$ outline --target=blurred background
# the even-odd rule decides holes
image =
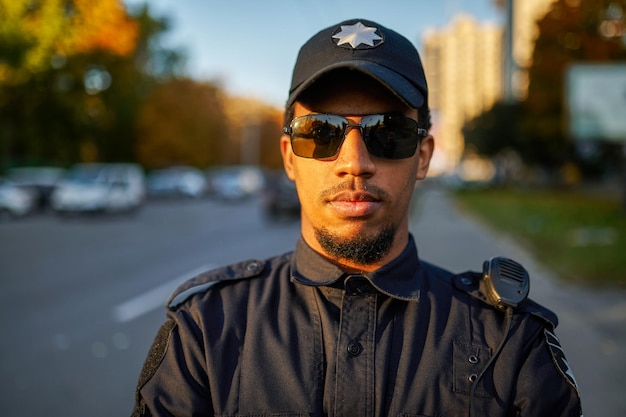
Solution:
[[[205,269],[252,257],[262,258],[292,249],[299,233],[299,205],[294,185],[283,175],[278,143],[291,72],[300,45],[320,29],[355,16],[374,20],[403,34],[418,46],[427,72],[436,149],[429,177],[416,193],[412,227],[422,255],[456,271],[480,268],[483,259],[497,254],[525,259],[538,277],[540,291],[531,294],[561,315],[564,346],[573,345],[570,360],[578,377],[587,415],[625,415],[626,403],[620,394],[626,379],[626,0],[400,0],[383,4],[372,0],[317,1],[85,0],[0,0],[0,330],[0,416],[105,416],[130,414],[135,383],[148,349],[163,318],[165,300],[179,283]]]

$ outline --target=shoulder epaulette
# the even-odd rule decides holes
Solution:
[[[460,274],[454,275],[452,278],[454,286],[459,290],[468,294],[474,298],[476,298],[482,301],[487,304],[489,304],[487,298],[480,290],[479,284],[482,277],[480,273],[472,271],[468,271]]]
[[[552,329],[556,328],[558,324],[558,316],[553,312],[547,308],[537,303],[531,299],[527,299],[525,303],[521,305],[517,311],[529,313],[535,316],[540,318],[551,326]]]
[[[478,299],[488,305],[492,305],[485,294],[484,295],[480,289],[480,281],[482,278],[482,274],[474,271],[469,271],[455,275],[453,279],[454,286],[459,290],[468,294],[472,297]],[[558,318],[556,314],[550,310],[537,303],[531,299],[526,299],[519,307],[514,310],[515,312],[528,313],[538,317],[554,328],[558,325]]]
[[[257,276],[265,269],[265,261],[252,259],[202,273],[187,281],[177,288],[171,296],[167,303],[168,309],[174,309],[191,297],[193,295],[203,293],[216,284],[221,282],[238,280],[250,278]]]

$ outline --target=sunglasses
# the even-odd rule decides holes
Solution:
[[[401,114],[378,114],[366,115],[362,117],[360,123],[351,123],[349,119],[342,116],[330,114],[310,114],[294,118],[288,127],[283,128],[284,133],[290,135],[293,152],[298,156],[306,158],[330,158],[336,156],[350,128],[359,128],[363,139],[370,154],[376,157],[393,160],[403,159],[411,157],[415,154],[419,141],[428,134],[426,130],[418,127],[417,121]]]

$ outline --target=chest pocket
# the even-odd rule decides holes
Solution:
[[[454,351],[453,354],[453,388],[454,392],[470,394],[472,385],[491,357],[491,349],[480,346],[466,344],[455,341],[453,347]],[[481,378],[475,391],[475,396],[488,397],[493,397],[494,388],[493,383],[492,367],[490,367]]]

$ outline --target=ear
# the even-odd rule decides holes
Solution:
[[[430,135],[429,135],[421,140],[418,151],[418,168],[416,178],[417,180],[421,180],[425,178],[428,172],[431,159],[433,154],[434,148],[434,138]]]
[[[289,179],[295,182],[294,165],[294,160],[295,156],[293,153],[289,136],[287,135],[282,135],[280,141],[280,147],[281,153],[283,160],[284,169]]]

